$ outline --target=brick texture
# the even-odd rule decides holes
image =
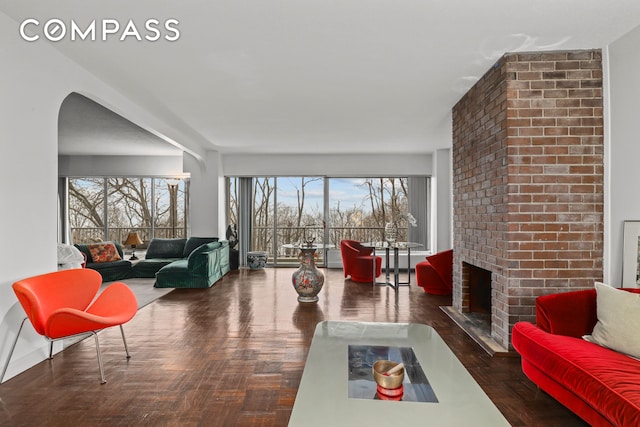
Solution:
[[[453,108],[454,270],[453,307],[462,312],[469,311],[469,294],[463,275],[463,262],[492,271],[492,294],[491,337],[506,348],[510,348],[510,330],[520,320],[535,321],[535,297],[545,294],[592,287],[594,281],[602,279],[603,235],[603,126],[601,54],[600,50],[505,54]]]

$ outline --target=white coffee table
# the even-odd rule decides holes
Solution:
[[[325,321],[317,325],[289,423],[291,427],[327,426],[386,425],[390,426],[411,425],[495,427],[510,425],[507,421],[432,327],[420,324],[376,323]],[[412,348],[417,360],[437,398],[437,402],[390,401],[349,397],[349,367],[348,354],[350,346],[358,345]]]

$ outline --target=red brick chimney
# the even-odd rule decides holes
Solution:
[[[470,301],[467,264],[491,271],[490,337],[507,350],[510,346],[510,331],[515,322],[522,320],[535,321],[535,297],[545,294],[593,287],[594,281],[602,279],[603,235],[603,128],[601,51],[596,50],[505,54],[453,108],[454,287],[453,309],[462,313],[469,313]]]

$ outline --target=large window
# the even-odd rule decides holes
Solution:
[[[72,241],[78,243],[94,242],[104,240],[106,227],[105,220],[105,208],[104,208],[106,197],[105,180],[101,178],[75,178],[69,180],[68,194],[69,216],[68,220],[71,231]]]
[[[149,230],[151,225],[152,210],[151,205],[152,196],[151,193],[151,178],[110,178],[106,180],[107,184],[106,212],[107,222],[107,240],[112,240],[122,242],[127,238],[127,234],[131,231],[138,230]],[[144,241],[147,233],[142,233],[141,237]]]
[[[185,181],[174,179],[155,179],[154,193],[153,228],[155,237],[171,238],[186,237],[186,202]]]
[[[274,222],[275,214],[274,210],[275,202],[275,178],[257,178],[253,180],[253,203],[252,230],[251,234],[252,238],[251,245],[254,250],[265,251],[269,253],[271,258],[273,258],[274,230]]]
[[[69,178],[68,187],[69,224],[73,243],[88,243],[105,240],[124,241],[130,231],[137,231],[146,245],[153,237],[173,238],[186,237],[186,181],[166,178],[135,177],[109,178],[81,177],[83,178]]]
[[[395,223],[399,230],[398,241],[415,241],[417,234],[427,248],[426,233],[413,232],[409,217],[427,218],[427,193],[416,198],[420,203],[410,203],[409,182],[425,182],[429,179],[421,176],[421,181],[404,177],[346,178],[308,177],[261,177],[247,178],[229,177],[227,181],[228,219],[230,223],[238,224],[242,212],[250,218],[250,250],[267,252],[269,261],[272,265],[291,265],[298,262],[296,251],[286,250],[281,246],[287,243],[296,243],[312,238],[319,243],[325,242],[338,247],[341,240],[348,239],[363,241],[383,241],[385,224],[391,222]],[[239,179],[251,180],[251,193],[248,198],[240,195]],[[252,206],[242,206],[241,200],[252,200]],[[425,230],[429,227],[426,220],[420,226]],[[323,254],[319,252],[319,263],[323,262]],[[409,206],[420,211],[410,213]],[[419,185],[422,190],[429,186]]]
[[[350,239],[364,242],[381,241],[384,237],[384,228],[386,223],[391,222],[396,224],[399,230],[398,241],[408,241],[408,235],[408,185],[407,178],[399,177],[379,178],[329,178],[329,198],[330,208],[329,212],[330,234],[331,241],[339,243],[342,239]]]
[[[276,263],[283,264],[297,262],[298,251],[283,249],[282,245],[288,243],[297,243],[313,240],[315,244],[325,242],[323,231],[324,216],[323,177],[277,177],[276,181],[277,187],[276,197],[277,201],[275,239],[277,246],[274,251],[278,256]],[[323,262],[323,252],[317,253],[319,263]]]

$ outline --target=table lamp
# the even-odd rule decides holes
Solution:
[[[130,259],[131,260],[136,260],[138,259],[135,254],[135,251],[136,245],[140,245],[144,243],[143,242],[140,237],[138,233],[139,232],[130,232],[128,235],[127,239],[125,240],[124,245],[130,245],[132,249],[132,255]]]

